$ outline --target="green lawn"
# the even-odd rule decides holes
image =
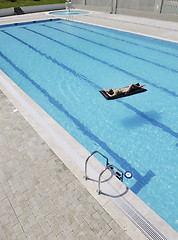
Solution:
[[[56,4],[60,3],[64,3],[67,1],[65,0],[0,0],[0,9],[6,8],[17,7],[30,6],[39,5]]]

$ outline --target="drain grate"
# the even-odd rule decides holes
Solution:
[[[161,234],[158,230],[135,209],[132,205],[123,198],[119,198],[118,200],[117,198],[117,203],[116,203],[118,206],[128,217],[142,232],[148,239],[153,240],[167,240],[167,238]]]

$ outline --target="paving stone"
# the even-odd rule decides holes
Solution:
[[[108,233],[111,229],[110,225],[105,222],[106,221],[102,219],[99,221],[99,225],[103,231],[103,232]]]
[[[64,233],[67,235],[72,231],[71,227],[65,222],[62,224],[60,225],[62,226],[60,226]]]
[[[35,222],[33,226],[32,224],[32,227],[31,227],[35,235],[35,236],[39,236],[43,231],[41,227],[38,222]]]
[[[65,220],[69,225],[70,226],[74,221],[73,215],[71,214],[70,209],[68,214],[64,216]]]
[[[98,238],[95,233],[91,230],[91,232],[90,230],[87,234],[87,236],[89,240],[92,239],[97,240]],[[103,237],[105,236],[103,235],[102,233]]]
[[[25,234],[23,233],[22,233],[18,236],[18,240],[26,240],[27,238]]]
[[[87,235],[83,232],[81,232],[77,234],[77,240],[88,240],[88,239]]]
[[[68,236],[66,234],[62,231],[57,237],[58,240],[70,240],[69,237],[68,237],[70,234],[70,232]],[[47,239],[52,240],[50,238]]]
[[[118,225],[113,219],[109,222],[109,225],[114,232],[117,233],[120,231],[122,231],[121,227],[119,226]]]
[[[13,214],[9,216],[9,221],[12,227],[17,224],[20,220],[21,219],[18,220],[17,216],[14,214]],[[24,224],[25,224],[25,221],[21,222]]]
[[[26,224],[24,223],[22,227],[24,232],[26,235],[27,236],[31,234],[32,232],[31,224],[27,223]]]
[[[7,235],[5,233],[3,228],[1,224],[0,225],[0,239],[4,240],[7,239]]]
[[[112,221],[112,217],[105,211],[103,211],[101,215],[102,219],[103,217],[107,223],[108,223]]]
[[[57,236],[58,235],[62,232],[62,228],[60,226],[56,221],[51,227],[52,228],[52,232]]]
[[[77,236],[72,232],[68,235],[68,239],[71,240],[76,240],[77,238]]]
[[[47,237],[47,239],[52,240],[56,240],[56,236],[55,233],[51,232]]]
[[[9,223],[9,219],[8,214],[3,214],[5,215],[1,216],[1,224],[3,225],[7,225]]]
[[[45,234],[46,233],[41,233],[37,238],[37,240],[47,240],[48,239]]]
[[[1,111],[0,124],[0,166],[1,164],[0,173],[0,239],[5,240],[9,239],[28,240],[48,240],[57,239],[62,240],[83,239],[91,240],[96,239],[115,239],[130,240],[126,234],[105,211],[68,169],[64,164],[38,135],[34,130],[24,119],[19,112],[13,113],[14,107],[0,91],[0,107]]]
[[[80,226],[75,220],[70,226],[70,227],[74,233],[80,233],[78,232],[82,231]]]
[[[8,239],[12,239],[10,238],[15,239],[16,237],[16,235],[12,226],[10,225],[12,224],[3,225],[2,223],[1,227],[2,226],[3,231],[7,238]]]
[[[13,225],[13,229],[17,237],[24,232],[23,231],[23,230],[19,223],[17,224],[14,226]]]
[[[27,237],[28,240],[32,240],[36,239],[36,237],[34,233],[33,232],[28,236]]]
[[[108,239],[117,240],[118,240],[118,235],[114,233],[116,232],[112,231],[114,230],[110,230],[107,234]]]
[[[103,231],[103,229],[100,227],[99,222],[97,220],[94,220],[90,223],[90,227],[95,234],[96,234],[102,230]],[[103,232],[103,233],[105,233]],[[105,235],[105,234],[104,235]]]

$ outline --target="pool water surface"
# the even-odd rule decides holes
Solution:
[[[12,80],[36,102],[81,144],[90,152],[98,150],[108,157],[110,163],[125,171],[132,171],[133,179],[123,181],[130,189],[176,230],[178,230],[177,201],[178,197],[177,184],[177,160],[178,156],[177,109],[178,70],[177,66],[178,54],[178,44],[120,31],[76,22],[75,21],[57,20],[6,26],[0,27],[0,67]],[[98,92],[104,88],[121,88],[137,82],[146,85],[147,92],[119,99],[108,101]]]
[[[87,14],[90,12],[86,11],[74,10],[67,11],[69,10],[59,10],[61,11],[50,12],[51,15],[80,15]]]

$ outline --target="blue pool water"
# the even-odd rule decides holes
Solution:
[[[178,106],[177,102],[178,76],[178,44],[105,28],[74,22],[62,20],[44,21],[35,23],[4,26],[0,28],[0,66],[3,71],[79,142],[90,152],[98,150],[108,157],[110,162],[125,171],[130,170],[134,177],[130,180],[125,180],[125,184],[176,230],[178,230],[178,218],[177,214],[178,204],[177,178],[178,174],[177,169],[178,150],[177,115]],[[120,88],[136,82],[146,84],[147,92],[108,102],[98,91],[104,88]]]
[[[56,15],[78,15],[87,14],[90,12],[86,11],[72,10],[69,11],[65,10],[61,10],[63,11],[58,11],[52,12],[49,14]]]

